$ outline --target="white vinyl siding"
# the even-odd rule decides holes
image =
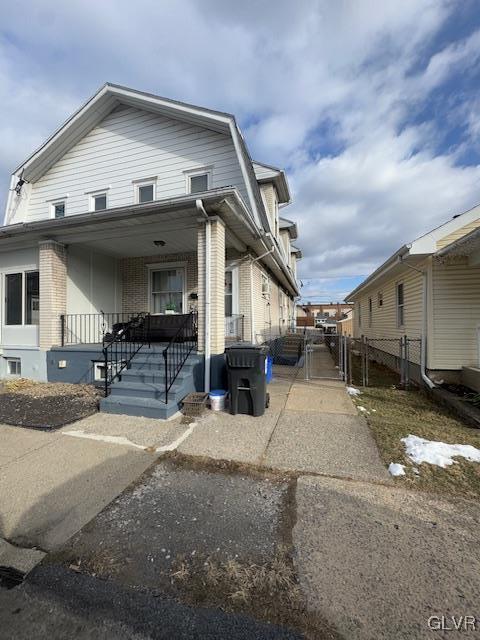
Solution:
[[[385,338],[398,339],[406,334],[411,338],[420,338],[422,326],[422,274],[408,269],[399,278],[398,276],[386,282],[382,282],[381,286],[377,289],[373,287],[355,300],[357,304],[354,314],[354,335],[358,337],[363,335],[370,339],[379,338]],[[399,328],[397,320],[397,285],[401,281],[404,286],[404,325]],[[382,294],[382,305],[373,304],[380,290]],[[389,349],[393,353],[398,353],[397,344],[392,342]],[[362,322],[359,327],[359,305],[361,305]],[[369,298],[372,300],[371,322],[369,311]],[[420,268],[427,268],[427,264],[418,266]],[[419,349],[414,351],[419,356]],[[419,358],[411,358],[415,360]]]
[[[42,178],[32,185],[26,220],[31,221],[49,217],[49,203],[68,194],[68,215],[83,213],[89,210],[88,197],[85,192],[103,189],[106,184],[110,186],[108,196],[108,208],[131,205],[134,201],[132,182],[153,175],[157,176],[155,198],[160,199],[185,195],[185,171],[212,166],[212,188],[236,186],[246,202],[247,195],[240,167],[231,138],[227,135],[130,107],[120,106],[111,113],[58,161]]]
[[[432,326],[431,330],[433,341],[431,359],[429,363],[429,368],[436,369],[459,369],[463,366],[479,367],[478,353],[477,332],[480,325],[480,267],[469,267],[466,261],[462,264],[449,264],[433,263],[433,279],[431,300],[432,312],[430,319]]]

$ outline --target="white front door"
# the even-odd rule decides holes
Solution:
[[[149,281],[150,311],[153,314],[163,314],[167,312],[174,313],[185,313],[185,267],[178,267],[168,266],[164,268],[151,268]]]

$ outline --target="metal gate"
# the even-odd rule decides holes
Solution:
[[[329,379],[347,381],[349,368],[349,342],[347,337],[336,333],[329,334],[319,330],[307,330],[305,333],[305,364],[304,368],[305,380],[318,379]]]

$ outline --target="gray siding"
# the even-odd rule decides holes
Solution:
[[[161,199],[178,196],[186,193],[185,171],[207,165],[213,165],[212,187],[236,186],[247,202],[247,195],[238,160],[230,136],[133,108],[122,106],[114,110],[96,127],[69,151],[39,180],[32,187],[26,219],[30,221],[50,217],[49,200],[62,198],[67,195],[67,216],[88,211],[89,201],[86,192],[108,187],[108,207],[128,206],[134,202],[134,188],[131,181],[158,176],[156,198]]]

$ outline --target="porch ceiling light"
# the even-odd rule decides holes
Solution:
[[[165,241],[161,240],[155,240],[153,241],[155,246],[165,246]]]

